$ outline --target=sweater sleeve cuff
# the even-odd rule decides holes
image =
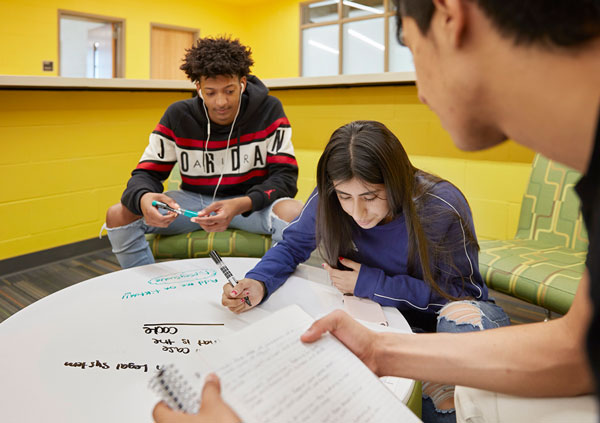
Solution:
[[[354,289],[354,295],[358,297],[367,298],[372,299],[376,288],[379,283],[382,271],[378,269],[372,268],[361,264],[361,266],[358,277],[357,282]]]
[[[249,211],[242,213],[242,216],[245,217],[249,216],[252,212],[257,211],[262,209],[266,206],[265,201],[264,195],[260,192],[253,191],[246,194],[250,198],[252,203],[252,207]]]
[[[251,271],[245,274],[245,278],[252,279],[256,280],[262,283],[264,288],[265,294],[263,298],[260,303],[265,302],[270,296],[279,286],[273,286],[273,283],[268,281],[262,274]]]
[[[142,196],[146,193],[151,192],[150,190],[140,190],[133,195],[130,203],[122,200],[122,204],[127,208],[134,214],[142,216],[143,214],[141,207],[141,200]]]

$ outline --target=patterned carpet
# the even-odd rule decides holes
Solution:
[[[44,297],[62,289],[88,279],[118,270],[120,266],[109,248],[83,255],[7,275],[0,275],[0,321],[4,320],[21,309]],[[545,320],[545,310],[538,307],[497,292],[492,292],[491,296],[495,297],[498,304],[503,307],[510,317],[513,324]],[[307,264],[316,266],[320,266],[321,260],[316,256],[310,258]],[[553,313],[553,317],[559,315]]]
[[[30,304],[52,293],[82,281],[121,269],[115,257],[109,249],[103,249],[95,252],[37,267],[8,275],[0,275],[0,322],[16,312]]]

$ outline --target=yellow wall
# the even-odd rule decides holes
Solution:
[[[351,121],[360,119],[377,120],[387,125],[397,136],[403,144],[408,154],[467,159],[531,163],[533,156],[532,151],[513,142],[508,142],[488,150],[477,152],[464,152],[455,147],[448,133],[442,128],[436,115],[418,100],[415,84],[403,86],[390,86],[318,89],[272,90],[271,94],[279,98],[282,102],[293,129],[294,144],[300,148],[322,150],[334,130],[340,126]]]
[[[167,2],[160,0],[29,0],[25,2],[13,0],[0,0],[0,8],[3,14],[3,23],[0,27],[0,74],[17,75],[40,75],[53,76],[58,75],[58,9],[126,19],[125,78],[148,79],[150,64],[150,22],[200,29],[200,36],[231,34],[252,48],[255,61],[253,72],[261,78],[298,77],[299,15],[299,0],[261,1],[222,1],[174,0]],[[42,63],[45,59],[55,62],[54,72],[42,72]]]
[[[146,146],[148,136],[169,103],[191,96],[188,92],[65,91],[0,90],[0,134],[3,141],[3,153],[0,157],[0,178],[6,182],[0,202],[0,259],[6,258],[96,237],[103,222],[106,209],[118,201],[130,174]],[[332,131],[339,126],[355,119],[377,119],[388,125],[398,136],[416,165],[447,178],[459,186],[468,197],[474,212],[476,228],[481,238],[505,238],[514,235],[521,195],[524,191],[533,153],[513,143],[507,143],[488,152],[466,153],[456,149],[440,127],[437,117],[418,101],[415,86],[392,86],[328,89],[274,90],[273,94],[280,98],[293,127],[293,139],[300,165],[299,198],[304,201],[314,186],[316,162]]]
[[[364,119],[377,120],[387,125],[398,137],[416,166],[449,180],[461,189],[466,196],[472,209],[477,235],[483,239],[503,239],[512,238],[516,232],[521,200],[527,184],[534,152],[511,141],[485,151],[477,152],[464,152],[455,147],[448,134],[443,130],[436,115],[418,101],[416,86],[404,86],[396,86],[287,90],[273,90],[272,94],[281,100],[292,125],[294,145],[300,166],[298,199],[305,201],[315,185],[316,165],[321,152],[333,131],[340,126],[353,120]]]
[[[263,79],[274,78],[299,77],[299,0],[278,0],[276,1],[259,2],[244,8],[244,26],[245,30],[244,41],[252,47],[255,64],[252,72]]]
[[[0,27],[0,74],[25,75],[57,75],[58,51],[58,9],[126,19],[125,77],[135,79],[148,79],[150,66],[150,23],[158,23],[199,29],[201,36],[222,34],[226,33],[244,39],[243,14],[239,14],[236,8],[224,7],[225,3],[221,1],[175,0],[167,2],[160,0],[32,0],[25,1],[7,0],[0,0],[0,9],[3,15],[3,23]],[[55,72],[42,72],[42,64],[43,60],[52,60],[55,64]]]
[[[98,234],[107,207],[117,202],[125,185],[147,142],[148,135],[170,103],[190,96],[188,92],[160,92],[0,90],[0,134],[3,145],[0,161],[0,177],[5,182],[0,204],[0,259],[6,258],[92,238]],[[507,238],[514,234],[521,195],[525,188],[533,152],[510,142],[485,152],[465,153],[455,148],[434,114],[418,101],[415,85],[400,86],[281,90],[272,91],[282,102],[293,127],[294,141],[300,165],[299,199],[305,199],[314,185],[315,168],[320,152],[334,129],[354,119],[372,119],[382,121],[396,133],[416,165],[450,179],[466,193],[474,212],[476,228],[481,238]],[[0,74],[41,75],[42,60],[58,60],[57,9],[63,9],[126,18],[126,77],[148,79],[150,22],[199,28],[201,36],[230,33],[252,47],[255,61],[254,73],[263,79],[298,76],[299,0],[211,1],[173,0],[169,2],[154,0],[119,1],[115,0],[28,0],[24,2],[0,0],[4,19],[0,31]]]
[[[178,100],[190,97],[190,93],[133,92],[34,91],[0,91],[0,132],[2,140],[2,153],[0,157],[0,177],[4,184],[0,201],[0,259],[6,258],[92,238],[98,235],[107,208],[118,201],[130,173],[137,163],[147,143],[148,135],[163,114],[166,105]]]

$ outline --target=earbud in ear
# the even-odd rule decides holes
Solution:
[[[243,82],[239,84],[241,85],[241,91],[243,92],[244,91],[244,87],[245,87]]]
[[[203,100],[204,100],[201,89],[198,89],[198,93],[200,98]]]

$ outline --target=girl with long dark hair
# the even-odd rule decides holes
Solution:
[[[314,250],[318,248],[333,284],[343,293],[368,298],[384,306],[393,306],[400,310],[416,332],[462,332],[487,329],[508,325],[509,320],[504,311],[491,300],[478,268],[478,247],[469,205],[461,192],[449,182],[414,167],[398,139],[382,123],[371,121],[356,121],[343,126],[333,133],[319,161],[317,171],[317,189],[312,193],[299,216],[285,228],[282,240],[274,246],[235,288],[225,285],[222,303],[236,313],[252,308],[242,298],[249,295],[252,306],[258,305],[283,284],[299,263],[306,261]],[[424,421],[453,421],[453,387],[437,384],[424,383]]]

